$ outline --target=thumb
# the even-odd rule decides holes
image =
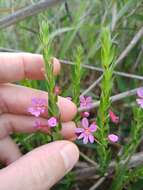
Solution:
[[[22,157],[18,160],[7,167],[1,170],[0,175],[0,189],[5,190],[13,189],[16,190],[46,190],[50,188],[60,179],[70,170],[71,170],[77,161],[79,156],[79,153],[77,147],[72,143],[68,141],[57,141],[46,145],[44,145],[34,150]]]

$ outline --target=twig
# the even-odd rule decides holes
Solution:
[[[0,13],[7,13],[11,12],[11,8],[0,8]],[[19,10],[23,8],[24,7],[15,7],[14,10],[18,11]]]
[[[90,188],[88,189],[91,190],[95,190],[96,189],[105,181],[106,177],[102,177]]]
[[[80,169],[75,171],[76,178],[74,179],[79,180],[84,180],[88,178],[90,178],[98,174],[99,168],[99,166],[95,167],[91,167]],[[129,162],[128,167],[130,168],[134,168],[142,164],[143,164],[143,152],[139,152],[141,153],[137,153],[132,156]],[[116,164],[114,160],[109,166],[109,171],[114,170],[115,168],[115,164]]]
[[[5,28],[22,20],[26,18],[27,17],[32,16],[42,11],[43,11],[52,6],[63,1],[64,0],[43,0],[33,5],[31,5],[13,13],[8,16],[1,19],[0,20],[0,29],[1,29]]]
[[[143,25],[141,28],[132,39],[129,44],[121,54],[118,58],[116,62],[116,64],[122,63],[121,62],[128,54],[137,43],[143,35]]]
[[[97,167],[98,164],[94,161],[84,154],[85,153],[80,152],[80,156],[81,156],[88,162],[94,166]]]
[[[69,17],[70,22],[73,22],[73,19],[71,13],[69,9],[69,6],[67,1],[65,1],[65,9],[67,13],[68,19]],[[78,30],[77,32],[77,38],[79,39],[80,43],[84,50],[84,53],[87,54],[87,49],[86,49],[82,38]]]
[[[88,87],[90,88],[88,88],[84,91],[83,92],[81,95],[82,96],[86,95],[86,94],[92,90],[98,83],[99,85],[99,83],[102,79],[102,74],[93,84]]]
[[[141,49],[139,53],[135,63],[133,67],[133,69],[134,71],[137,67],[139,63],[141,58],[142,58],[143,52],[143,46],[142,44]]]
[[[143,76],[132,74],[127,73],[118,71],[114,71],[113,73],[117,75],[125,77],[130,78],[141,80],[143,80]],[[82,67],[85,68],[92,70],[99,71],[99,72],[103,72],[103,69],[99,67],[97,67],[87,64],[82,64]],[[74,65],[74,63],[70,61],[65,60],[61,60],[59,61],[63,64],[72,65]]]
[[[110,99],[112,103],[127,97],[135,95],[137,91],[139,88],[135,88],[137,89],[134,89],[121,93],[118,94],[110,97]],[[86,110],[90,110],[99,106],[100,102],[101,101],[98,101],[94,102],[90,108],[83,108],[85,109],[81,108],[78,108],[78,112],[81,112]]]
[[[0,47],[0,52],[22,52],[22,51],[8,48]]]
[[[128,54],[140,39],[142,37],[143,33],[143,27],[141,27],[141,28],[132,39],[128,45],[125,49],[120,55],[116,61],[115,65],[116,64],[117,65],[121,63],[121,62]],[[103,76],[104,75],[100,76],[87,90],[86,88],[86,93],[84,91],[83,93],[84,95],[89,92],[90,91],[102,80]]]

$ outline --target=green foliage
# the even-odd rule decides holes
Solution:
[[[79,106],[79,101],[80,93],[81,85],[82,69],[82,64],[83,60],[82,59],[83,55],[83,51],[81,46],[77,48],[76,54],[75,63],[72,70],[72,77],[71,75],[72,79],[72,99],[74,103],[78,106]]]
[[[114,50],[112,46],[112,41],[110,31],[108,28],[103,28],[101,36],[101,56],[102,66],[104,70],[103,77],[101,85],[101,88],[100,105],[98,110],[98,114],[97,123],[99,127],[98,138],[100,140],[101,146],[99,143],[98,147],[99,161],[101,169],[102,174],[103,173],[106,171],[108,164],[110,160],[110,152],[108,148],[108,144],[107,137],[109,133],[109,109],[111,105],[111,103],[110,98],[113,85],[113,79],[114,59]]]
[[[127,182],[135,178],[139,178],[141,174],[142,176],[143,174],[143,168],[141,167],[140,167],[136,169],[131,172],[128,171],[128,164],[130,160],[132,155],[134,154],[141,140],[143,125],[143,110],[140,108],[135,108],[134,111],[134,120],[132,126],[130,137],[130,142],[125,145],[124,148],[123,153],[120,157],[116,167],[116,174],[115,179],[112,184],[111,186],[111,190],[117,189],[115,190],[121,190]]]
[[[69,12],[68,14],[64,3],[47,10],[44,14],[50,24],[48,28],[45,28],[45,33],[42,32],[45,41],[41,44],[37,39],[38,27],[38,23],[42,24],[37,15],[28,18],[12,26],[0,31],[0,47],[14,49],[10,51],[17,51],[37,53],[41,53],[41,48],[45,58],[45,62],[51,63],[53,54],[58,58],[69,60],[73,60],[72,56],[74,47],[82,46],[83,52],[82,59],[86,63],[93,65],[100,66],[101,59],[100,54],[100,50],[103,49],[102,54],[102,66],[104,69],[104,77],[101,86],[102,91],[101,96],[101,104],[98,113],[98,124],[101,129],[98,135],[103,139],[102,145],[98,145],[98,151],[99,157],[95,154],[97,145],[92,144],[84,145],[79,142],[77,142],[79,146],[82,146],[82,150],[87,151],[87,155],[94,155],[92,157],[102,165],[102,175],[108,166],[108,162],[110,162],[111,151],[109,151],[107,140],[107,136],[109,128],[108,110],[110,106],[109,96],[111,95],[111,88],[113,94],[137,87],[142,85],[140,81],[117,77],[114,81],[114,86],[112,86],[111,73],[114,68],[110,67],[112,56],[110,42],[108,45],[108,39],[118,46],[117,56],[119,56],[129,43],[133,37],[142,26],[143,16],[143,11],[142,0],[96,0],[92,1],[74,0],[72,1],[68,1]],[[121,156],[117,157],[116,176],[114,180],[113,190],[119,189],[126,185],[131,183],[131,190],[142,189],[137,186],[138,180],[142,175],[142,166],[128,171],[128,164],[121,165],[122,160],[127,162],[136,150],[137,146],[139,145],[142,133],[141,131],[142,113],[138,115],[138,111],[135,109],[134,118],[136,118],[140,115],[140,120],[136,119],[130,128],[130,125],[132,118],[132,106],[134,106],[134,98],[128,98],[114,105],[120,114],[121,122],[119,128],[121,132],[121,144],[125,137],[131,136],[128,143],[121,145],[123,149],[123,153]],[[122,62],[118,68],[120,71],[142,75],[143,74],[142,47],[142,38]],[[40,133],[29,135],[16,134],[13,137],[20,146],[23,153],[25,153],[40,145],[51,141],[51,137]],[[20,82],[20,84],[25,86],[48,91],[51,89],[51,97],[50,99],[55,106],[55,110],[47,110],[59,115],[59,112],[56,107],[56,98],[52,94],[52,90],[55,83],[52,78],[48,78],[48,82],[38,81],[33,81],[25,80]],[[16,10],[31,4],[31,1],[26,0],[22,1],[18,0],[13,1],[7,0],[1,0],[0,4],[1,18],[11,13]],[[64,74],[61,77],[61,84],[64,88],[63,91],[68,91],[68,96],[71,96],[71,86],[69,85],[68,72],[72,71],[66,66],[62,69]],[[82,91],[98,77],[98,73],[93,74],[90,71],[86,70],[86,82],[84,79],[81,81],[82,85],[80,91]],[[102,28],[105,23],[112,29],[108,38],[101,39],[104,41],[104,47],[101,48],[100,40],[103,35]],[[59,187],[63,190],[70,189],[70,182],[66,179],[63,185]],[[98,100],[99,91],[97,87],[96,89],[89,93],[96,94]],[[52,67],[45,73],[49,76],[47,72],[52,72],[53,68]],[[93,111],[92,116],[94,117],[97,110]],[[108,66],[106,69],[106,60],[108,62]],[[35,0],[32,3],[40,2]],[[75,94],[79,93],[79,88]],[[49,85],[50,81],[52,81],[51,86]],[[129,135],[130,129],[131,128],[131,134]],[[68,18],[72,16],[72,20]],[[139,180],[140,184],[143,182]],[[137,63],[136,67],[133,66]],[[114,130],[118,130],[116,127]]]
[[[61,128],[60,119],[60,113],[57,105],[57,101],[58,97],[56,93],[55,92],[55,88],[56,82],[55,77],[53,74],[53,62],[52,64],[53,59],[51,51],[52,47],[51,46],[51,42],[52,42],[50,38],[49,37],[49,26],[48,22],[44,21],[42,21],[40,27],[40,39],[42,46],[44,62],[45,62],[45,78],[47,82],[48,100],[48,110],[49,116],[53,116],[57,118],[58,118],[59,122],[58,127],[55,127],[54,130],[56,132],[55,134],[53,133],[54,136],[57,136],[57,138],[61,138],[59,132]]]
[[[55,188],[59,190],[64,190],[62,189],[66,190],[70,190],[68,189],[71,188],[73,185],[75,181],[75,176],[73,172],[69,172],[66,176]],[[54,188],[52,189],[54,190]]]
[[[133,120],[130,136],[130,142],[129,142],[124,146],[124,150],[121,158],[123,160],[127,158],[133,154],[140,143],[142,134],[143,124],[143,110],[140,108],[135,108],[134,111],[134,122]]]

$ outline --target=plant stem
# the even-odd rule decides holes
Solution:
[[[57,101],[58,97],[54,91],[56,82],[56,79],[54,75],[53,74],[53,59],[51,51],[52,47],[51,49],[52,40],[49,37],[49,27],[48,22],[44,21],[42,21],[40,27],[40,38],[42,46],[44,62],[45,62],[45,78],[47,82],[48,100],[48,113],[49,117],[56,117],[58,120],[58,125],[54,128],[53,129],[54,132],[57,133],[57,137],[59,140],[59,136],[61,140],[61,137],[60,132],[61,128],[60,117],[60,113],[57,105]]]
[[[110,34],[110,30],[107,28],[103,28],[102,35],[102,47],[101,51],[102,65],[104,71],[101,86],[101,92],[100,103],[98,112],[97,123],[100,129],[97,134],[99,141],[100,139],[101,146],[99,143],[97,149],[99,156],[99,160],[101,169],[101,173],[104,174],[108,166],[110,159],[110,150],[108,150],[108,144],[107,137],[109,133],[109,110],[111,103],[110,97],[113,84],[113,79],[114,59],[114,50],[112,46],[112,42]]]

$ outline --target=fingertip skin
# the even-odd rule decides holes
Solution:
[[[42,80],[45,78],[44,71],[43,73],[44,67],[44,63],[43,56],[39,54],[27,53],[10,53],[5,52],[1,53],[0,54],[0,83],[13,82],[18,81],[23,79]],[[60,61],[56,58],[53,58],[53,71],[54,75],[56,75],[60,73],[61,67]]]
[[[71,101],[66,98],[60,97],[58,103],[60,110],[61,116],[61,120],[65,122],[70,121],[76,116],[77,112],[77,108],[75,104]]]
[[[53,60],[54,68],[54,74],[57,75],[59,74],[61,70],[61,66],[60,61],[56,58],[54,56]]]
[[[64,139],[69,139],[67,140],[74,141],[76,138],[75,130],[76,128],[76,124],[72,121],[68,121],[70,122],[62,123],[62,128],[61,133]]]
[[[13,189],[16,190],[44,190],[49,189],[56,183],[70,170],[71,170],[78,160],[79,156],[79,151],[76,145],[68,141],[58,141],[39,147],[22,157],[18,160],[9,166],[4,169],[1,170],[0,175],[0,181],[2,181],[2,183],[0,183],[0,189],[5,190]]]

